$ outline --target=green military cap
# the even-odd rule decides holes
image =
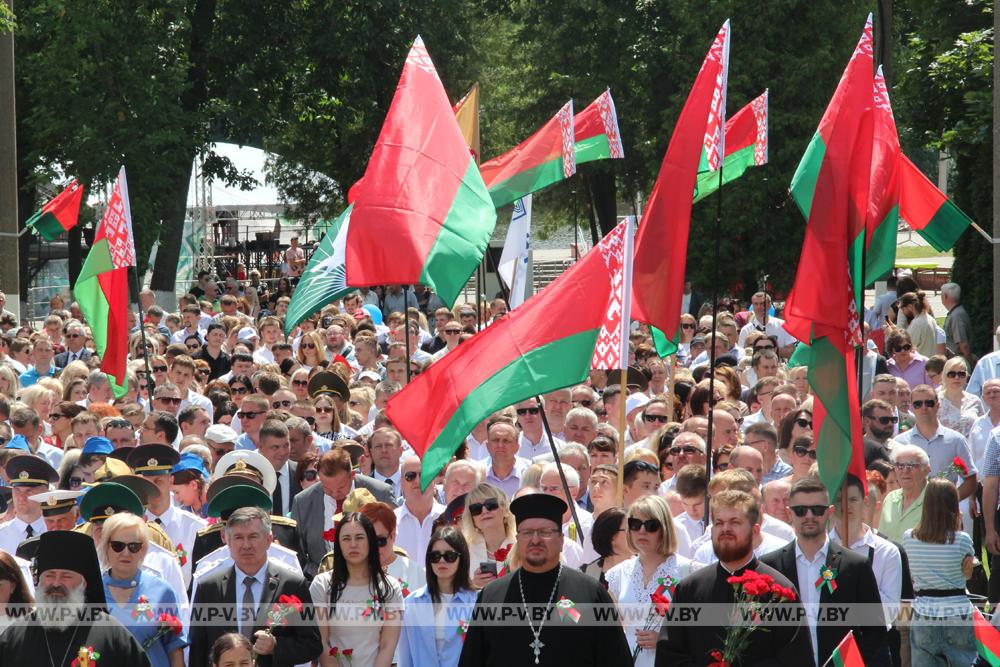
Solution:
[[[113,482],[104,482],[88,490],[81,503],[81,515],[84,520],[92,522],[101,522],[115,514],[125,512],[139,516],[143,515],[143,505],[136,493],[126,486]]]
[[[116,475],[106,481],[122,485],[130,489],[139,499],[144,508],[147,507],[151,498],[157,498],[161,493],[160,489],[152,482],[138,475],[130,474]]]
[[[260,486],[244,485],[233,485],[217,493],[208,505],[208,515],[212,517],[218,517],[225,521],[236,510],[245,507],[257,507],[269,513],[272,507],[272,499]]]

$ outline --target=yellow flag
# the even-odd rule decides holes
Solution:
[[[480,161],[480,139],[479,116],[479,86],[478,81],[454,107],[456,118],[462,133],[473,154],[478,165]]]

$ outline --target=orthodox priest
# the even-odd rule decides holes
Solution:
[[[489,584],[479,593],[459,662],[462,667],[529,665],[571,665],[578,667],[632,664],[629,647],[612,600],[597,580],[559,562],[563,546],[562,517],[568,507],[562,499],[545,494],[533,493],[516,499],[509,505],[517,526],[516,544],[523,566]]]
[[[150,663],[145,653],[130,633],[107,613],[103,584],[93,539],[84,533],[69,531],[50,531],[40,535],[36,561],[39,580],[36,589],[36,609],[10,625],[0,636],[0,665],[26,664],[41,667],[149,667]]]

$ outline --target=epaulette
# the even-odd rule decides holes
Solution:
[[[294,529],[297,525],[297,521],[293,519],[286,517],[282,516],[272,515],[271,520],[272,525],[279,525],[286,526]]]
[[[151,521],[146,523],[147,531],[150,540],[172,553],[175,553],[176,549],[169,536],[160,524]]]
[[[215,532],[221,531],[225,524],[221,522],[217,522],[206,527],[198,531],[197,534],[198,537],[204,537],[210,535]]]
[[[398,545],[394,545],[393,550],[397,555],[403,556],[409,559],[410,557],[407,551]]]
[[[322,558],[319,565],[317,569],[317,575],[322,573],[333,569],[334,561],[334,552],[330,551]]]

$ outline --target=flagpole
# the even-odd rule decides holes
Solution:
[[[408,285],[403,285],[402,287],[404,306],[404,333],[406,360],[406,372],[407,384],[409,384],[411,377],[411,354],[410,345],[409,326],[408,303]]]
[[[625,436],[627,429],[626,397],[627,395],[627,372],[626,365],[627,359],[623,359],[620,370],[619,417],[622,426],[619,432],[618,442],[617,461],[618,474],[617,475],[617,504],[620,508],[624,506],[623,493],[624,457],[625,445]]]
[[[149,351],[147,347],[147,342],[145,328],[144,316],[141,305],[141,285],[138,278],[138,265],[131,267],[131,271],[136,290],[139,325],[144,362],[147,380],[147,392],[150,405],[155,388],[155,381],[151,372],[149,360]],[[137,388],[137,396],[141,398],[138,386]],[[134,247],[134,239],[133,242],[133,252],[135,252]]]
[[[482,330],[481,309],[480,296],[483,289],[483,284],[482,275],[484,271],[484,266],[482,261],[476,266],[475,295],[474,301],[475,305],[477,328],[477,333]]]
[[[712,344],[709,353],[709,395],[708,402],[709,406],[706,448],[706,479],[710,480],[713,473],[712,460],[714,421],[714,399],[717,332],[717,326],[719,291],[719,268],[721,264],[721,221],[723,208],[722,204],[724,156],[719,161],[719,175],[717,193],[717,205],[715,225],[715,236],[714,249],[712,321]],[[709,496],[706,487],[704,515],[705,524],[708,525],[709,513]]]
[[[576,503],[570,491],[569,485],[561,464],[561,460],[559,456],[545,411],[544,405],[540,396],[536,394],[534,398],[539,409],[544,431],[559,474],[562,487],[566,498],[571,500],[568,504],[576,530],[577,541],[583,543],[583,533],[576,509]],[[504,282],[501,278],[498,282],[502,297],[509,313],[511,312],[509,292]],[[499,277],[498,269],[493,263],[493,258],[488,252],[486,257]]]

